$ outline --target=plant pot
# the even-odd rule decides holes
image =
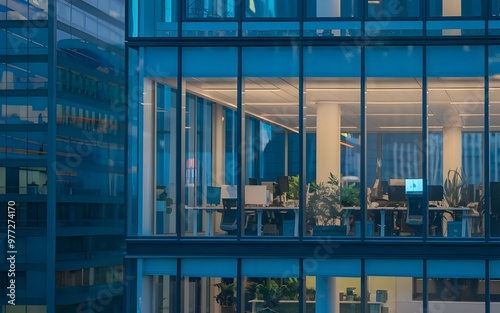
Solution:
[[[347,231],[347,227],[344,225],[339,226],[337,225],[331,225],[327,226],[313,226],[313,235],[316,236],[346,236]]]
[[[234,311],[234,307],[232,306],[221,306],[221,313],[233,313]]]

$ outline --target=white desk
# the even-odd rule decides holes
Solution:
[[[462,230],[461,237],[471,237],[471,216],[467,215],[470,208],[466,207],[428,207],[429,212],[434,211],[462,211],[462,224],[461,222]],[[386,210],[395,211],[406,211],[408,207],[369,207],[366,209],[370,211],[375,210],[379,210],[381,218],[380,233],[380,237],[385,237],[385,229],[386,227],[385,222]],[[360,207],[343,207],[342,210],[346,211],[346,216],[348,217],[351,210],[360,210]],[[347,217],[343,224],[348,226],[348,219]]]
[[[204,206],[194,207],[186,206],[185,208],[188,212],[190,211],[194,214],[193,219],[193,236],[197,236],[198,228],[198,212],[201,210],[206,212],[207,214],[205,232],[205,236],[214,236],[213,225],[213,212],[221,212],[224,210],[222,206]],[[244,208],[246,212],[247,211],[255,211],[257,215],[257,236],[261,236],[262,234],[260,230],[262,229],[262,217],[264,211],[285,211],[292,210],[294,213],[294,236],[298,238],[298,222],[299,216],[298,212],[299,208],[297,207],[271,207],[249,206]]]

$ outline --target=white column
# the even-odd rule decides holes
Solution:
[[[340,174],[340,165],[341,123],[341,111],[339,103],[319,103],[317,106],[317,134],[316,138],[317,143],[316,152],[316,182],[327,182],[330,173],[334,174],[339,180],[341,179]]]
[[[442,7],[443,16],[461,16],[461,0],[443,0],[443,9]],[[448,36],[453,35],[457,36],[461,35],[461,30],[459,29],[445,29],[447,30],[443,30],[443,35]]]
[[[340,17],[341,13],[340,0],[315,0],[317,1],[317,5],[316,9],[317,11],[316,16],[319,17]]]
[[[221,105],[214,105],[212,126],[212,130],[213,164],[213,173],[215,174],[212,179],[212,184],[215,186],[219,186],[224,184],[225,180],[225,155],[224,151],[225,143],[224,133],[225,124],[223,108]]]
[[[332,277],[318,276],[316,278],[316,304],[315,311],[318,313],[334,313],[338,312],[338,294],[336,291],[336,278]]]
[[[443,181],[448,177],[448,171],[458,169],[462,167],[462,127],[443,127]]]
[[[143,112],[144,119],[143,124],[142,144],[143,146],[143,185],[141,191],[143,195],[142,208],[143,221],[142,226],[142,234],[147,235],[153,234],[154,230],[155,211],[156,176],[154,163],[156,147],[155,140],[155,129],[154,82],[150,79],[144,79]]]
[[[443,5],[442,12],[443,12],[443,16],[461,16],[461,0],[443,0],[442,5]]]

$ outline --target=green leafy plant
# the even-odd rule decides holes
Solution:
[[[443,189],[443,195],[446,202],[449,207],[457,207],[466,206],[469,202],[469,198],[467,194],[467,179],[465,174],[461,168],[458,168],[454,170],[449,170],[447,177],[444,182]]]
[[[287,193],[287,198],[293,200],[298,200],[299,198],[299,193],[300,187],[299,176],[298,174],[294,176],[289,176],[289,189]]]
[[[166,186],[160,185],[158,185],[157,188],[156,200],[159,201],[166,201],[166,206],[169,207],[171,206],[173,202],[172,198],[169,198],[167,193],[166,190]]]
[[[273,278],[267,278],[264,283],[257,284],[256,289],[256,299],[260,300],[264,300],[265,307],[270,308],[274,308],[279,306],[279,300],[283,298],[285,294],[290,291],[286,285],[279,286]]]
[[[339,185],[339,181],[337,177],[331,173],[330,173],[328,182],[324,183],[313,184],[311,190],[313,190],[312,194],[309,197],[306,213],[306,218],[310,220],[314,220],[316,225],[321,225],[325,226],[330,225],[335,225],[335,219],[342,216],[341,205],[341,189]]]
[[[353,183],[349,183],[345,185],[344,185],[341,190],[341,205],[345,207],[360,207],[359,191],[356,187],[355,189],[355,184]]]
[[[235,303],[236,298],[235,295],[235,287],[234,282],[229,284],[222,282],[213,285],[216,287],[218,287],[219,293],[215,296],[214,297],[217,303],[224,307],[233,307]]]

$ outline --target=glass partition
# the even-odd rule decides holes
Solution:
[[[315,259],[304,259],[304,270],[306,277],[306,312],[361,312],[362,301],[363,293],[361,287],[361,264],[360,260],[354,259],[326,259],[319,258]]]
[[[189,236],[203,235],[207,236],[228,235],[237,235],[237,219],[236,204],[226,199],[236,199],[236,187],[237,173],[236,152],[239,147],[237,138],[236,125],[237,87],[236,83],[237,69],[237,49],[232,47],[226,48],[183,48],[183,81],[185,85],[185,102],[186,110],[184,118],[185,122],[185,200],[185,234]]]
[[[480,198],[484,207],[484,201],[489,201],[490,213],[490,235],[493,237],[500,237],[500,148],[500,63],[500,46],[490,46],[488,51],[489,55],[488,64],[489,62],[489,106],[489,144],[490,152],[489,156],[490,176],[490,195],[489,199],[485,198]],[[488,216],[484,211],[480,213],[484,218]]]
[[[236,307],[238,302],[238,298],[236,274],[236,259],[183,259],[181,262],[182,282],[183,304],[184,312],[197,312],[201,313],[222,312],[236,312]]]
[[[482,237],[484,233],[483,225],[484,201],[481,200],[483,181],[484,83],[484,46],[428,46],[427,51],[427,91],[429,136],[428,153],[429,203],[429,236],[446,237]]]
[[[299,197],[298,172],[288,172],[288,163],[292,158],[296,160],[297,155],[290,155],[288,145],[290,134],[297,134],[299,130],[298,79],[298,52],[296,48],[290,47],[280,47],[264,48],[256,47],[254,48],[243,48],[243,101],[245,116],[245,197],[244,201],[246,218],[245,233],[249,235],[260,236],[298,236],[298,205]]]
[[[139,132],[139,141],[143,146],[143,154],[140,158],[139,165],[141,169],[139,181],[143,181],[142,218],[142,233],[163,235],[164,234],[174,235],[176,231],[176,217],[178,213],[175,209],[178,203],[176,192],[176,171],[177,157],[176,138],[178,133],[177,110],[177,48],[145,48],[139,52],[144,66],[138,68],[141,70],[142,87],[139,91],[140,107],[141,111],[139,125],[143,128]]]
[[[179,2],[174,0],[151,0],[149,1],[138,1],[130,4],[129,16],[131,21],[129,29],[129,35],[134,37],[138,36],[145,37],[178,37],[178,8]]]
[[[368,289],[367,300],[371,312],[383,312],[385,311],[397,313],[414,312],[419,312],[423,311],[422,292],[423,260],[396,260],[370,259],[365,262],[367,278],[367,285]]]
[[[385,23],[389,22],[393,19],[402,18],[413,18],[421,16],[421,0],[408,0],[390,1],[377,0],[373,1],[367,1],[367,10],[368,18],[379,20]]]
[[[306,10],[308,18],[355,18],[359,17],[360,5],[358,0],[316,0],[306,0]]]
[[[244,0],[245,10],[245,16],[248,18],[293,18],[298,16],[297,5],[297,0],[282,1],[278,0]]]
[[[366,106],[367,158],[366,162],[367,206],[367,236],[422,236],[423,203],[422,154],[422,47],[416,46],[366,47]],[[406,184],[408,179],[416,187],[408,191]],[[407,64],[403,68],[400,64]]]
[[[485,266],[484,261],[478,260],[427,260],[428,272],[427,291],[429,312],[485,312],[485,285],[484,274]]]
[[[317,236],[359,236],[361,227],[360,208],[360,134],[361,130],[360,111],[360,84],[361,50],[357,47],[305,47],[304,52],[304,60],[306,119],[307,144],[311,141],[315,146],[314,153],[308,153],[306,159],[307,165],[315,164],[315,172],[305,178],[308,184],[306,204],[306,220],[308,233]]]
[[[428,0],[429,17],[475,17],[483,16],[483,0]]]
[[[186,18],[209,19],[219,19],[234,18],[235,16],[235,0],[208,0],[210,1],[202,0],[188,0],[185,2],[186,10]]]
[[[288,259],[242,259],[242,271],[244,291],[244,307],[241,312],[299,312],[299,291],[298,268],[298,260]]]
[[[490,282],[489,280],[490,288],[490,312],[495,312],[500,310],[500,261],[496,260],[490,260],[489,263]]]
[[[163,258],[161,259],[145,259],[138,268],[138,272],[142,273],[142,277],[136,280],[140,288],[131,288],[131,290],[137,290],[137,296],[140,300],[142,309],[151,312],[166,313],[171,312],[175,312],[177,307],[180,305],[176,300],[178,293],[183,291],[178,290],[177,283],[179,278],[177,275],[177,259],[169,259]],[[131,283],[126,281],[124,283]]]

